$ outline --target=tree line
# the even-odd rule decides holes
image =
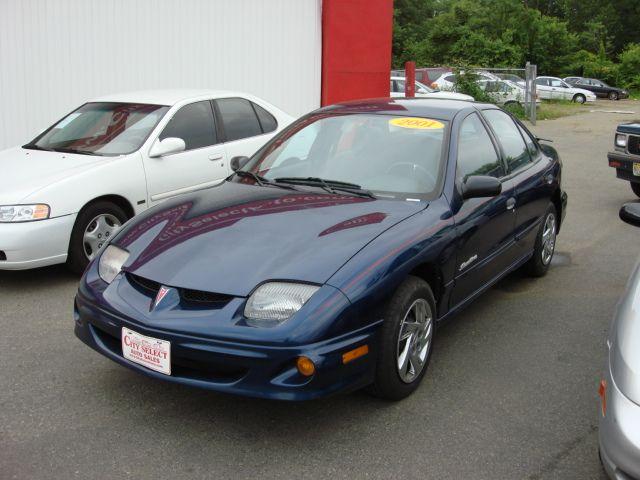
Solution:
[[[577,75],[598,78],[628,88],[640,89],[640,0],[394,0],[393,66],[401,69],[405,61],[414,60],[418,66],[449,66],[468,65],[487,68],[522,68],[527,61],[538,65],[538,75],[570,76]]]

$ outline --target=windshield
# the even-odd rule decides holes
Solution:
[[[378,196],[397,198],[422,198],[432,196],[437,188],[443,162],[443,145],[448,122],[434,119],[372,114],[353,114],[329,115],[325,113],[311,116],[299,121],[254,157],[245,169],[267,180],[284,181],[311,179],[348,183],[369,191]]]
[[[130,153],[139,149],[159,121],[170,108],[166,106],[143,104],[103,102],[94,102],[85,104],[55,124],[23,148],[27,148],[73,153],[99,155],[118,155]]]

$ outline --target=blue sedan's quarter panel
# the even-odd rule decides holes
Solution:
[[[123,270],[165,285],[246,297],[258,285],[269,280],[292,280],[321,284],[370,241],[395,224],[425,208],[424,202],[375,199],[351,195],[326,194],[321,190],[302,187],[298,191],[226,182],[192,196],[183,196],[150,210],[120,233],[113,243],[132,253]]]

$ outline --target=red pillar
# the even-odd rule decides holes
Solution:
[[[325,105],[352,99],[379,97],[389,97],[389,81],[391,66],[391,57],[393,14],[393,0],[322,0],[322,83],[321,104]]]
[[[410,98],[415,97],[415,62],[411,61],[405,62],[405,79],[406,77],[405,86],[405,97]]]

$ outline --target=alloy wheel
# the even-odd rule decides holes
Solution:
[[[425,366],[432,343],[433,329],[433,317],[430,305],[425,299],[417,299],[408,309],[400,325],[397,347],[397,369],[400,379],[405,383],[412,383],[420,374]]]
[[[545,221],[542,234],[542,248],[541,257],[543,265],[548,265],[552,259],[555,247],[556,237],[556,222],[554,213],[549,213],[546,218]]]
[[[118,218],[111,214],[102,214],[95,217],[86,227],[83,237],[83,246],[86,257],[91,261],[106,241],[107,241],[119,230],[122,224]]]

